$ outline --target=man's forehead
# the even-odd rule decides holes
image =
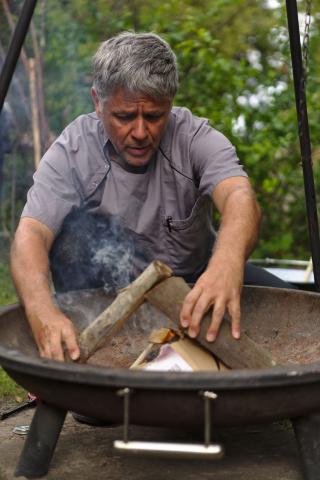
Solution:
[[[105,103],[105,107],[111,110],[134,110],[141,106],[146,109],[153,110],[166,109],[171,106],[171,102],[167,99],[155,99],[149,96],[140,93],[136,93],[128,92],[122,89],[119,89],[106,99]]]

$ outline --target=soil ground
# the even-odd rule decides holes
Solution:
[[[226,453],[224,459],[215,461],[193,460],[179,460],[144,457],[125,457],[112,449],[113,441],[122,438],[122,427],[94,427],[77,423],[70,414],[68,414],[55,450],[49,472],[44,478],[50,480],[80,480],[84,479],[133,480],[229,480],[233,478],[240,480],[303,480],[294,435],[288,422],[255,427],[224,429],[214,432],[217,441],[223,445]],[[10,417],[0,422],[0,480],[14,480],[14,471],[26,437],[12,433],[13,428],[18,425],[29,425],[35,410],[30,409]],[[132,440],[175,441],[195,441],[190,432],[132,426],[130,431]],[[0,411],[10,406],[0,402]]]

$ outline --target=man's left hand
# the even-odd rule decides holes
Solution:
[[[212,320],[206,336],[208,341],[214,341],[218,333],[224,315],[227,310],[232,320],[232,336],[237,339],[240,337],[240,298],[243,279],[243,262],[239,260],[231,261],[228,259],[223,261],[219,256],[214,255],[211,260],[205,272],[199,278],[190,292],[186,297],[183,304],[180,316],[181,325],[188,329],[189,336],[193,338],[198,335],[202,318],[212,305],[213,308],[212,313]]]
[[[254,247],[257,240],[260,217],[260,210],[255,198],[254,193],[248,180],[242,177],[230,177],[219,183],[214,190],[212,196],[213,202],[221,214],[220,228],[215,242],[213,254],[205,271],[199,278],[191,291],[185,298],[180,315],[180,320],[183,327],[188,328],[188,333],[192,338],[198,335],[202,318],[212,305],[212,320],[207,333],[207,341],[214,341],[218,333],[224,315],[226,311],[230,314],[232,322],[232,334],[234,338],[240,338],[240,298],[243,281],[244,265],[246,259]]]

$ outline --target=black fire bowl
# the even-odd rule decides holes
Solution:
[[[178,426],[187,428],[203,426],[203,391],[216,393],[217,398],[211,402],[211,425],[216,426],[230,426],[254,424],[283,419],[291,419],[295,430],[306,480],[319,479],[320,463],[320,393],[320,353],[319,349],[320,331],[320,295],[316,293],[260,287],[244,287],[242,297],[242,327],[251,338],[269,350],[282,366],[263,370],[241,370],[188,373],[132,371],[124,368],[107,368],[100,365],[82,365],[41,359],[38,355],[23,309],[19,306],[5,307],[0,315],[0,364],[15,381],[41,398],[33,419],[32,426],[21,455],[16,474],[31,478],[38,478],[46,473],[67,411],[73,411],[111,423],[121,423],[123,418],[123,402],[118,393],[127,388],[130,393],[130,423],[150,426]],[[60,306],[80,330],[111,302],[102,290],[86,290],[61,295],[58,299]],[[135,356],[153,328],[164,324],[167,320],[151,306],[143,306],[128,323],[120,335],[126,335],[124,356]],[[120,345],[116,340],[112,347]]]

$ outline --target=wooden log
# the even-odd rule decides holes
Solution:
[[[85,362],[91,356],[104,338],[115,334],[134,311],[143,303],[145,293],[160,281],[172,275],[172,270],[166,265],[159,261],[153,261],[142,273],[142,274],[127,287],[120,291],[113,303],[106,308],[81,334],[79,340],[79,344],[81,353],[79,362]]]
[[[265,368],[274,367],[276,364],[275,360],[261,347],[252,340],[242,331],[240,339],[234,339],[231,334],[231,326],[229,321],[225,317],[222,323],[217,338],[213,343],[206,340],[206,334],[211,321],[211,312],[209,311],[204,317],[201,323],[200,331],[196,339],[200,344],[213,353],[230,368]],[[176,277],[172,277],[162,282],[146,293],[146,299],[152,304],[168,316],[176,325],[180,325],[180,312],[184,299],[190,290],[190,288],[182,278]],[[187,329],[180,327],[188,335]]]

